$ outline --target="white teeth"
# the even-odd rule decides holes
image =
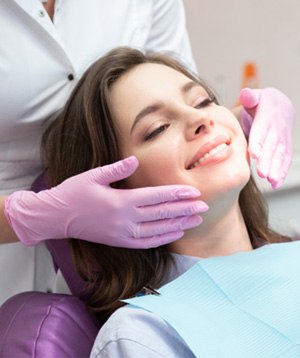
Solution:
[[[207,158],[212,155],[214,155],[220,151],[225,147],[226,147],[226,143],[223,143],[219,145],[203,155],[200,159],[191,165],[188,169],[192,169],[194,168],[203,161]]]

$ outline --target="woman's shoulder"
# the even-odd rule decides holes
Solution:
[[[175,330],[166,323],[162,318],[151,312],[128,305],[117,310],[101,328],[95,341],[91,356],[92,358],[101,357],[112,356],[117,358],[123,356],[140,357],[143,353],[144,357],[174,357],[183,356],[188,358],[194,356],[185,343]]]

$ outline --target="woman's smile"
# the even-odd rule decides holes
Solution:
[[[230,146],[231,142],[228,136],[220,135],[202,145],[193,158],[191,164],[190,163],[186,169],[191,170],[199,166],[203,166],[216,163],[226,159],[230,155],[232,151]]]

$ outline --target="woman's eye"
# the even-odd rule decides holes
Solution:
[[[209,98],[207,98],[205,99],[198,104],[197,103],[196,108],[203,108],[210,105],[210,104],[214,102],[213,99]]]
[[[151,132],[150,133],[146,135],[145,140],[146,141],[150,140],[154,138],[164,131],[169,127],[169,124],[166,124],[162,125]]]

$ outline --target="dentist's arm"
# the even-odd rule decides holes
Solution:
[[[234,112],[241,120],[242,126],[245,133],[248,138],[250,156],[256,160],[257,164],[256,168],[259,176],[268,180],[271,184],[273,189],[279,188],[285,180],[291,163],[293,146],[292,145],[292,137],[295,119],[295,111],[293,106],[288,97],[278,90],[274,88],[256,89],[244,88],[240,94],[240,102],[242,106],[240,110],[236,109]]]
[[[6,198],[4,211],[7,221],[18,237],[26,246],[35,245],[46,239],[58,239],[71,237],[113,246],[133,248],[144,248],[155,247],[169,243],[183,236],[183,230],[198,226],[203,220],[198,214],[207,210],[207,205],[199,200],[200,192],[192,187],[180,185],[123,190],[111,188],[110,184],[130,176],[137,169],[138,163],[136,157],[130,157],[113,164],[93,169],[68,179],[56,187],[36,193],[29,191],[18,191]],[[0,230],[0,242],[14,241],[16,238],[2,218],[3,227],[6,227],[5,231]]]

